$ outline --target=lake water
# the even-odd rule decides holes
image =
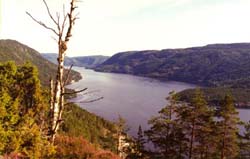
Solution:
[[[78,90],[81,89],[88,88],[88,91],[78,95],[77,98],[73,99],[72,101],[77,103],[83,108],[100,116],[104,118],[115,122],[120,114],[126,121],[130,129],[129,133],[134,136],[137,132],[139,124],[144,130],[148,128],[147,121],[153,116],[158,114],[156,113],[168,103],[165,99],[172,90],[178,92],[186,89],[193,88],[197,86],[185,83],[171,81],[167,82],[162,82],[149,78],[140,77],[131,75],[121,74],[94,72],[93,70],[85,69],[82,67],[74,67],[74,71],[75,70],[81,73],[83,79],[78,82],[72,84],[67,87]],[[250,118],[250,109],[239,109],[240,118],[244,121],[248,121]],[[88,103],[88,102],[99,98],[103,96],[103,99],[93,102]]]

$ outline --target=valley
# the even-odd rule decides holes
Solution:
[[[149,127],[147,123],[150,118],[157,115],[157,112],[169,103],[165,99],[171,91],[179,92],[188,89],[197,87],[197,85],[187,84],[189,83],[176,82],[172,81],[164,82],[150,78],[140,77],[131,75],[121,74],[108,73],[96,72],[92,70],[79,67],[74,67],[75,71],[80,72],[84,78],[78,82],[72,84],[67,87],[73,89],[79,89],[88,88],[89,94],[83,95],[79,94],[76,98],[72,99],[72,101],[78,104],[83,108],[91,112],[99,115],[111,121],[117,121],[118,115],[120,115],[126,120],[130,135],[136,136],[138,128],[140,124],[144,130],[148,129]],[[240,118],[244,121],[250,120],[248,113],[250,113],[250,109],[238,109]],[[86,102],[100,97],[105,97],[102,99],[94,102],[88,103]]]

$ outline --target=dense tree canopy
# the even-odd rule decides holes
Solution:
[[[69,157],[76,154],[75,158],[85,158],[83,157],[91,153],[91,158],[99,158],[95,156],[112,156],[112,158],[119,158],[110,152],[101,150],[100,148],[108,149],[115,151],[116,143],[114,138],[115,128],[114,124],[82,109],[76,105],[72,104],[67,105],[63,125],[54,148],[48,141],[48,123],[49,119],[48,112],[49,107],[48,94],[40,85],[38,77],[38,70],[29,63],[17,67],[14,62],[8,62],[0,65],[0,156],[13,157],[44,158],[59,157],[57,156]],[[72,150],[78,146],[77,150]],[[92,152],[87,152],[89,148]]]
[[[46,149],[48,145],[47,140],[44,139],[44,132],[42,129],[46,127],[44,123],[45,112],[47,107],[43,98],[38,77],[38,73],[37,69],[32,66],[28,63],[22,66],[17,66],[12,62],[8,62],[0,65],[0,131],[0,155],[6,154],[17,153],[22,156],[34,157],[37,158],[41,157],[43,153],[47,153]]]

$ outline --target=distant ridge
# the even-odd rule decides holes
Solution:
[[[57,66],[49,61],[42,57],[40,53],[26,45],[14,40],[0,40],[0,62],[13,61],[15,61],[17,65],[23,64],[26,62],[30,62],[36,66],[37,66],[39,73],[39,77],[42,83],[42,84],[47,85],[49,84],[49,79],[55,75],[57,68]],[[78,80],[81,78],[80,74],[74,71],[73,71],[71,75],[71,79]]]
[[[250,43],[234,43],[230,44],[212,44],[201,47],[196,47],[180,49],[149,50],[122,52],[114,55],[102,64],[95,68],[96,71],[109,72],[124,73],[155,78],[162,80],[173,80],[208,86],[221,86],[250,88]]]
[[[78,66],[82,67],[91,68],[95,67],[101,64],[106,61],[109,57],[109,56],[98,55],[95,55],[91,56],[85,56],[69,57],[65,57],[65,65],[69,65],[68,66],[73,64],[74,66]],[[48,60],[54,63],[57,63],[57,54],[53,53],[42,53],[41,55]]]

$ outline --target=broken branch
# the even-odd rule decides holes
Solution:
[[[32,18],[32,20],[36,21],[35,22],[49,30],[53,31],[57,36],[59,36],[59,32],[58,34],[53,28],[49,27],[44,23],[41,21],[39,21],[32,16],[29,12],[26,12],[27,15]]]
[[[84,91],[88,89],[89,88],[86,88],[82,89],[78,91],[70,92],[66,92],[61,95],[67,95],[76,94]]]

